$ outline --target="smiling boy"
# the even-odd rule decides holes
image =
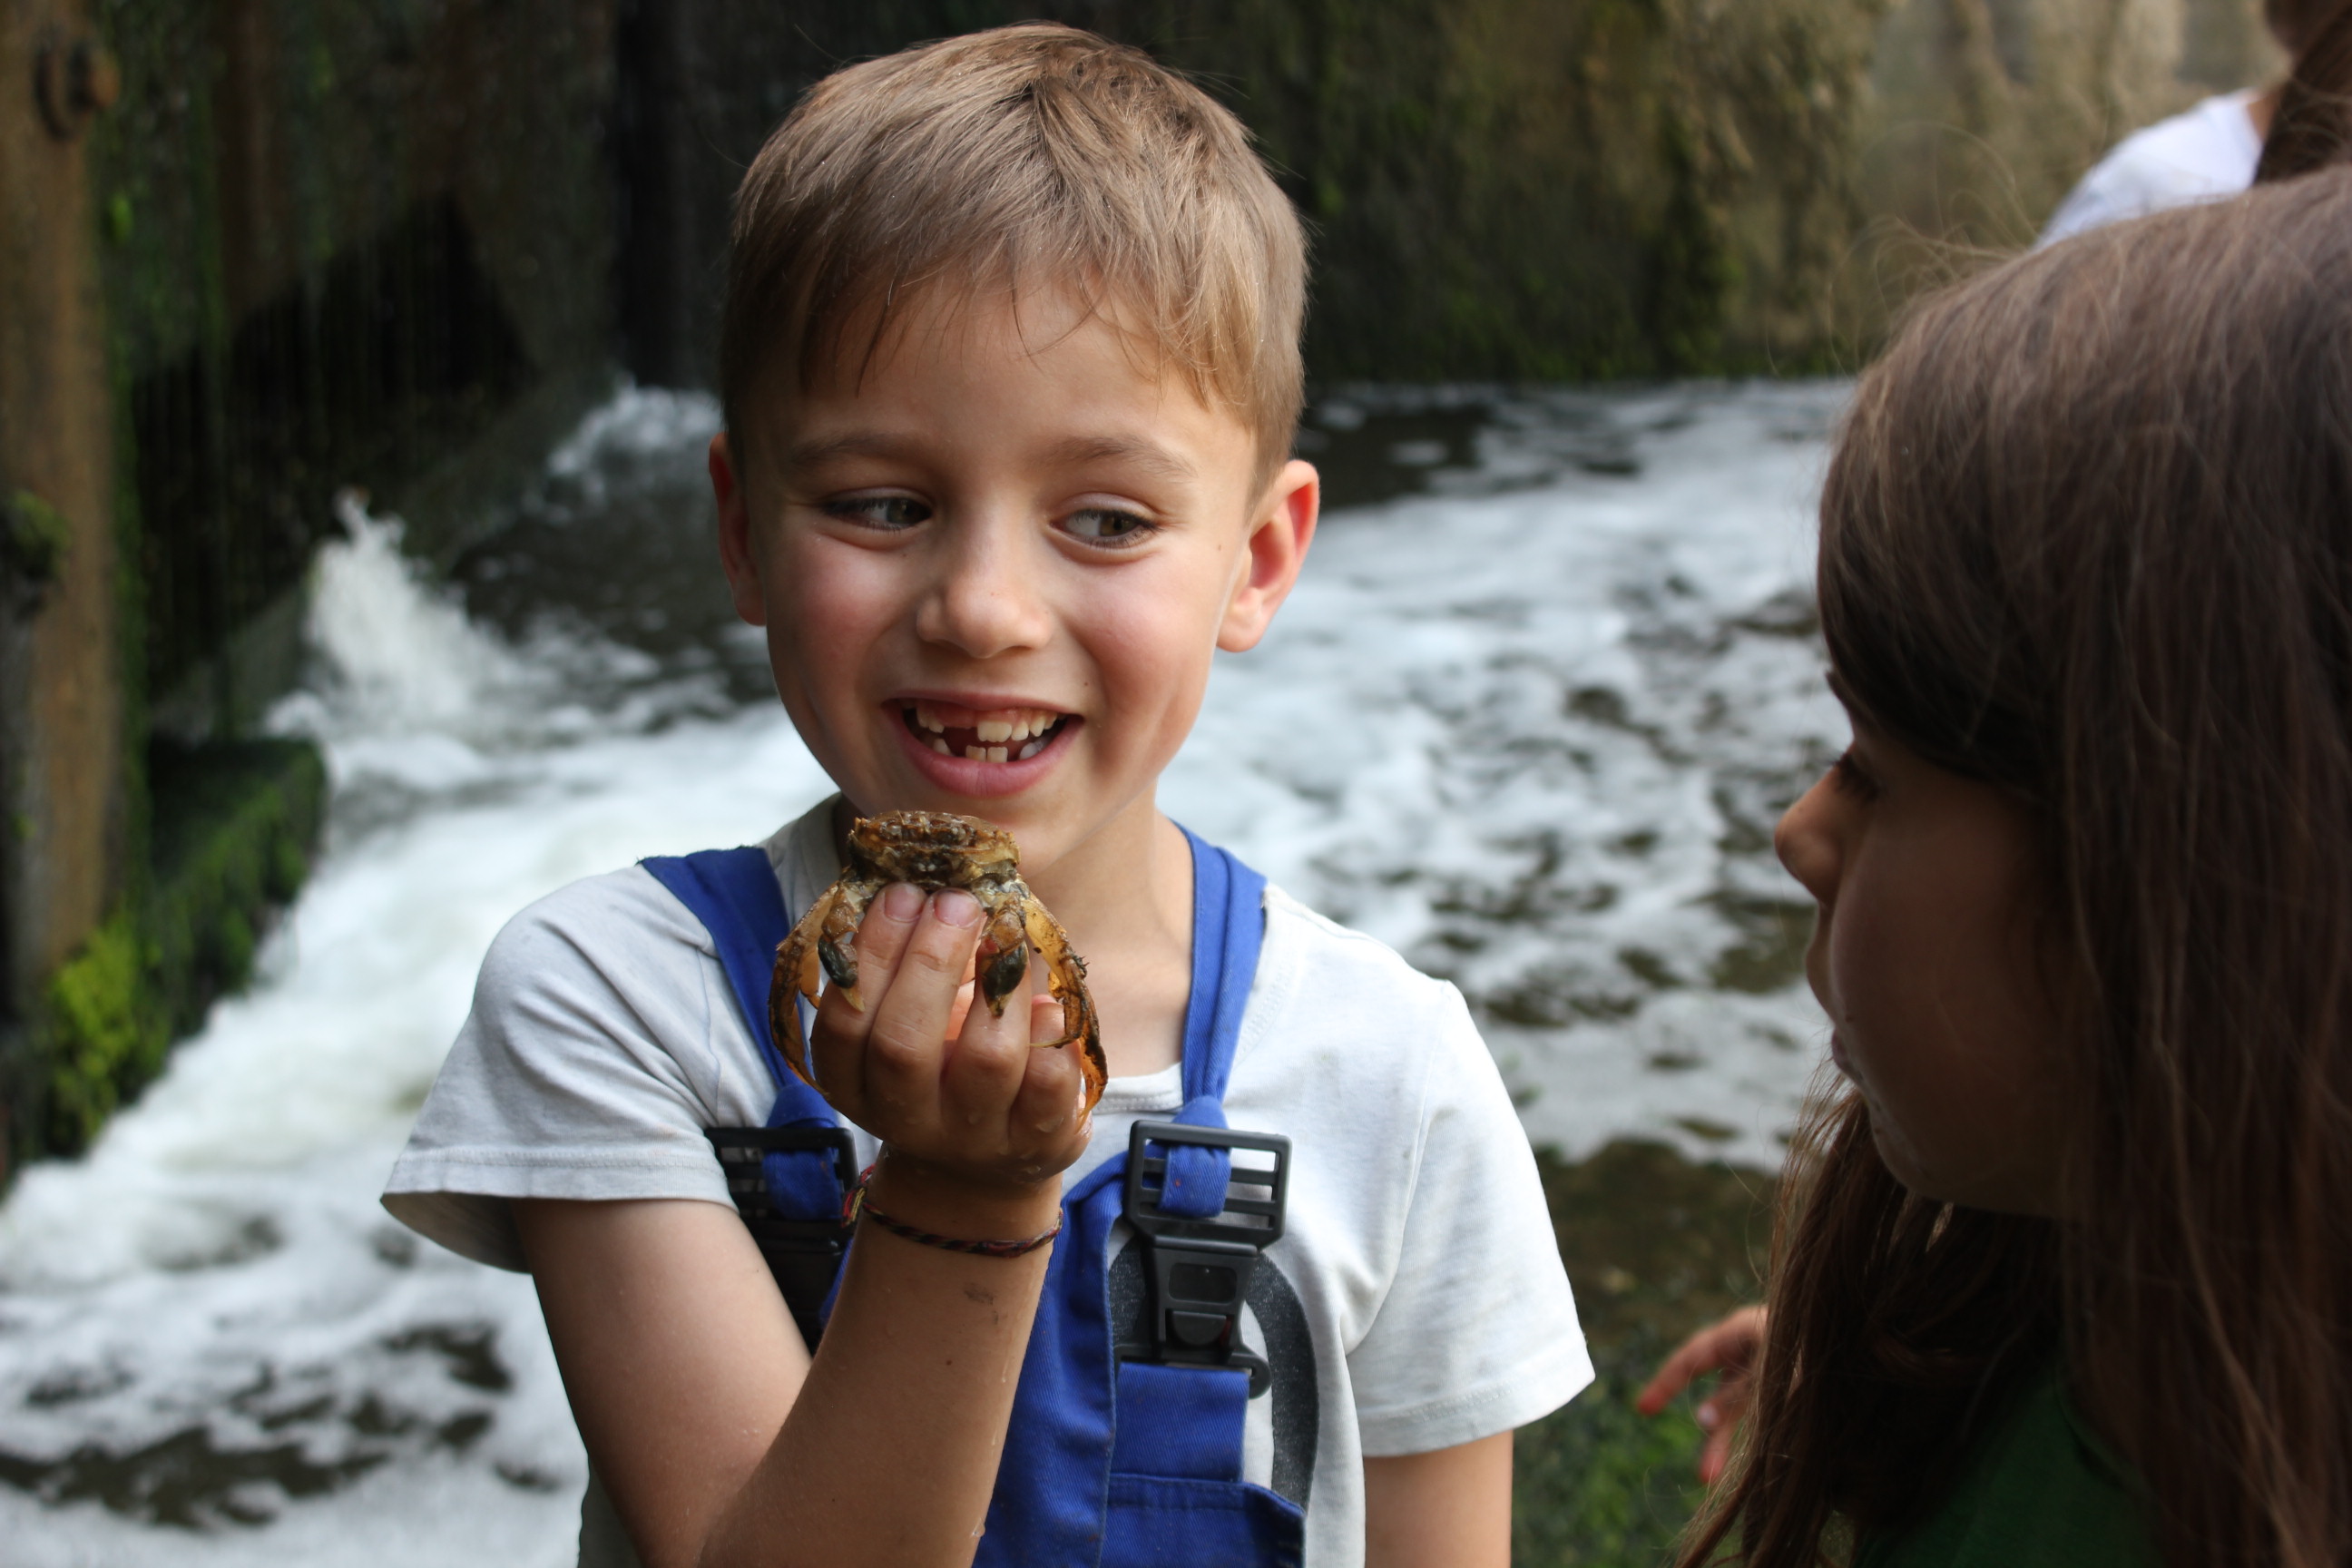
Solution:
[[[518,916],[487,956],[473,1011],[388,1187],[394,1214],[470,1257],[533,1272],[594,1477],[583,1511],[583,1563],[1502,1564],[1508,1557],[1511,1429],[1565,1402],[1591,1376],[1524,1135],[1459,996],[1370,940],[1326,923],[1158,813],[1155,784],[1193,722],[1216,651],[1251,648],[1295,582],[1317,522],[1316,472],[1286,456],[1299,405],[1303,249],[1296,220],[1228,114],[1143,56],[1067,28],[1033,25],[946,42],[851,68],[822,83],[763,149],[739,197],[720,374],[729,427],[710,451],[724,567],[742,617],[765,628],[780,698],[840,792],[758,848],[656,861],[566,888]],[[853,816],[908,808],[971,814],[1013,833],[1026,878],[1087,957],[1112,1081],[1089,1116],[1054,1008],[1032,963],[1030,1008],[968,1006],[979,909],[966,894],[887,889],[857,934],[861,1009],[829,989],[810,1030],[823,1102],[774,1071],[764,1037],[765,951],[835,877]],[[861,1219],[836,1282],[822,1238],[844,1188],[827,1144],[835,1112],[854,1125]]]

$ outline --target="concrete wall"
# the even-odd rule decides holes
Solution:
[[[809,0],[785,10],[761,0],[646,0],[625,16],[619,140],[626,202],[622,248],[626,363],[643,380],[702,385],[709,376],[728,198],[743,165],[808,83],[839,63],[965,28],[1044,15],[1142,44],[1196,74],[1249,123],[1318,235],[1309,364],[1319,376],[1551,378],[1835,367],[1864,353],[1902,296],[1950,261],[1939,244],[2021,245],[2074,178],[2120,135],[2209,91],[2257,80],[2278,67],[2252,0],[1295,0],[1276,6],[1236,0]]]
[[[241,630],[292,627],[293,616],[269,614],[299,583],[339,485],[358,484],[387,499],[426,483],[446,491],[415,509],[426,532],[459,531],[469,497],[445,471],[469,454],[521,450],[562,426],[602,386],[611,359],[613,190],[605,137],[614,67],[613,0],[466,0],[389,5],[362,0],[103,0],[106,28],[122,60],[124,100],[101,131],[98,179],[105,271],[135,451],[149,684],[159,720],[184,739],[235,732],[283,679],[290,636],[242,639]]]
[[[1857,339],[1863,342],[1923,279],[1965,262],[1921,240],[2000,250],[2026,245],[2074,180],[2120,137],[2210,93],[2268,81],[2286,64],[2262,24],[2260,0],[1903,0],[1881,22],[1864,101],[1856,183],[1863,221],[1841,300]]]
[[[107,350],[87,179],[89,113],[108,85],[90,77],[92,33],[84,6],[70,0],[0,5],[0,995],[23,996],[96,931],[124,878],[126,841],[121,600],[113,486],[113,449]],[[0,1011],[0,1073],[12,1065],[10,1018]],[[0,1077],[0,1115],[16,1097]],[[72,68],[78,45],[85,69],[78,91]]]
[[[324,773],[306,749],[247,739],[261,710],[296,674],[302,579],[341,485],[358,484],[413,513],[425,549],[456,549],[495,494],[612,384],[615,192],[606,132],[615,71],[614,0],[0,0],[0,1159],[78,1147],[152,1071],[212,996],[240,983],[268,908],[298,884],[320,819]],[[94,91],[41,68],[88,61]]]

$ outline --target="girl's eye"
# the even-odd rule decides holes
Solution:
[[[1850,749],[1838,757],[1830,771],[1832,778],[1839,787],[1851,793],[1858,799],[1865,802],[1874,799],[1881,792],[1880,783],[1865,771],[1857,761]]]
[[[932,509],[925,502],[904,496],[878,496],[835,500],[824,504],[827,515],[878,530],[898,530],[916,526],[932,518]]]
[[[1071,513],[1063,521],[1064,531],[1089,543],[1124,547],[1139,543],[1158,530],[1155,524],[1133,513],[1111,509],[1089,508]]]

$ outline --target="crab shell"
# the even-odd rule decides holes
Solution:
[[[1010,834],[981,819],[952,814],[907,811],[858,819],[849,833],[850,863],[778,946],[769,1003],[772,1036],[791,1071],[814,1089],[797,1000],[818,1001],[822,975],[862,1010],[854,939],[872,898],[891,882],[905,881],[928,890],[953,888],[971,893],[987,919],[976,958],[976,984],[981,996],[997,1017],[1024,977],[1031,947],[1046,961],[1049,992],[1062,1007],[1065,1034],[1035,1049],[1080,1044],[1085,1110],[1092,1110],[1108,1079],[1097,1014],[1084,982],[1086,964],[1070,948],[1066,931],[1019,877],[1017,846]]]

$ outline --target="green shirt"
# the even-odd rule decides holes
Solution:
[[[1855,1556],[1854,1568],[2156,1568],[2159,1562],[2137,1491],[2123,1467],[2075,1415],[2055,1365],[2023,1389],[2011,1411],[1968,1454],[1955,1486],[1925,1518],[1901,1534],[1866,1538]]]

